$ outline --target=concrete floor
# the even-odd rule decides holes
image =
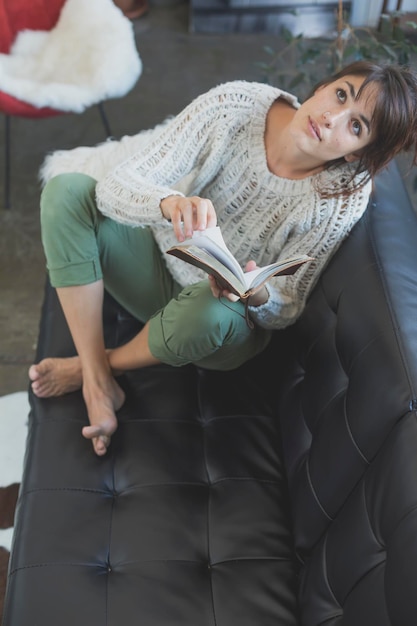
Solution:
[[[41,120],[12,118],[12,207],[8,211],[3,208],[3,177],[0,191],[0,396],[28,389],[27,369],[34,359],[45,277],[44,259],[40,241],[39,217],[38,213],[40,189],[38,178],[39,168],[46,154],[56,149],[67,149],[82,145],[93,145],[104,140],[105,136],[97,108],[93,108],[80,115],[67,115]],[[189,29],[189,3],[181,0],[154,0],[147,15],[134,22],[138,50],[143,62],[143,72],[135,88],[123,99],[108,101],[105,107],[115,138],[151,127],[169,115],[177,113],[194,97],[221,82],[234,79],[263,80],[257,62],[265,60],[264,45],[277,46],[277,37],[271,34],[226,34],[214,35],[191,33]],[[0,150],[0,174],[4,166],[3,154]],[[0,144],[4,142],[3,129],[0,129]]]

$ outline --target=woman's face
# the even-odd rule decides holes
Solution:
[[[372,132],[371,121],[376,99],[376,87],[372,85],[368,86],[361,95],[360,99],[356,100],[357,93],[364,80],[362,77],[348,75],[318,89],[313,96],[306,100],[296,112],[291,125],[292,134],[299,148],[306,153],[316,157],[323,162],[328,162],[343,157],[348,161],[353,161],[357,159],[360,152],[372,139]]]

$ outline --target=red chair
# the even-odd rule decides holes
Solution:
[[[140,59],[136,49],[131,22],[111,0],[0,0],[0,71],[3,63],[7,70],[0,72],[0,109],[5,115],[5,171],[4,202],[6,208],[10,208],[10,173],[11,117],[43,118],[66,113],[79,113],[95,103],[98,107],[107,137],[111,135],[109,124],[103,106],[103,100],[109,97],[121,97],[131,89],[139,77],[142,69]],[[100,38],[100,20],[104,19],[103,10],[108,12],[111,22],[111,29],[107,29],[107,37],[109,30],[120,28],[120,40],[111,42],[117,52],[122,45],[122,69],[112,67],[109,72],[108,84],[102,86],[95,102],[93,94],[87,102],[64,102],[61,97],[59,106],[53,106],[49,101],[53,95],[53,89],[44,88],[45,102],[41,101],[43,92],[34,85],[33,93],[29,92],[23,96],[17,95],[20,86],[8,64],[13,59],[14,49],[18,35],[25,36],[37,31],[40,36],[52,35],[53,31],[64,26],[64,22],[74,24],[74,14],[79,16],[81,45],[85,42],[86,66],[89,61],[88,55],[94,55],[96,51],[90,44]],[[91,39],[82,32],[82,20],[88,18],[93,25],[93,11],[97,11],[97,27],[92,27]],[[94,56],[98,74],[103,68],[99,66],[100,61]],[[68,41],[67,51],[71,55],[71,41]],[[73,31],[67,28],[64,32],[70,36]],[[80,41],[75,42],[79,48]]]

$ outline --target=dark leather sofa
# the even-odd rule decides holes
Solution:
[[[277,334],[265,354],[232,373],[209,372],[190,367],[175,369],[160,367],[130,373],[120,379],[128,398],[119,415],[120,425],[106,457],[97,458],[80,431],[87,418],[80,392],[47,401],[32,398],[24,477],[18,503],[3,626],[416,626],[417,614],[417,221],[395,164],[379,177],[368,211],[327,267],[297,324]],[[70,355],[74,350],[53,289],[47,286],[41,322],[38,357]],[[122,342],[137,330],[136,323],[108,297],[104,311],[108,346]]]

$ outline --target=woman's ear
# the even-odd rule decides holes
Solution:
[[[351,163],[358,160],[360,158],[360,154],[356,152],[355,152],[344,156],[344,158],[347,163]]]

